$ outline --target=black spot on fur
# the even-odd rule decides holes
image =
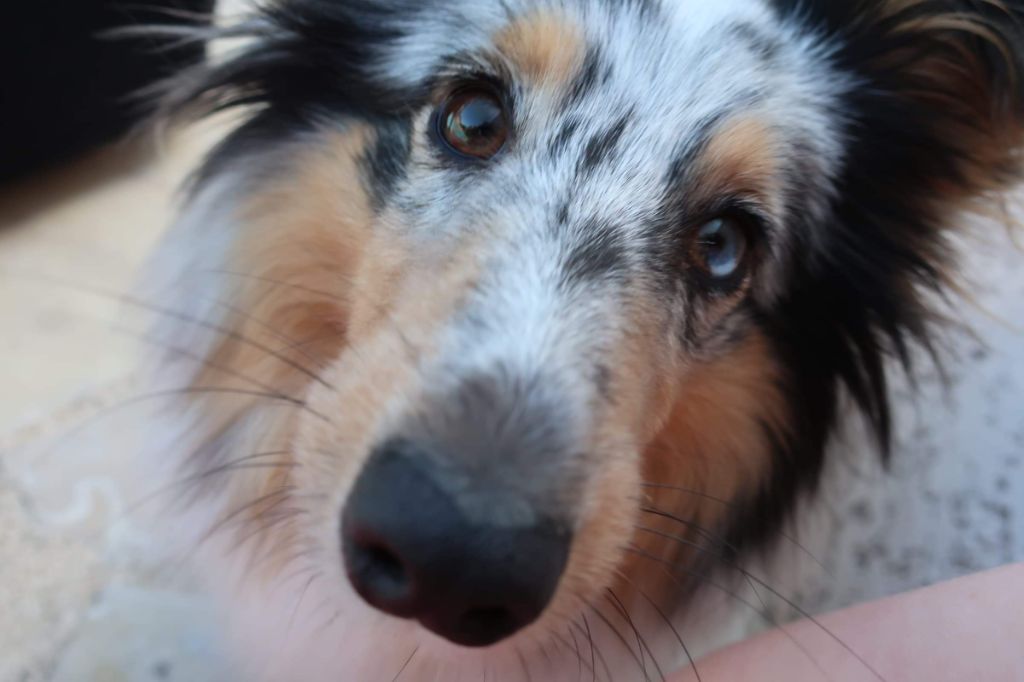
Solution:
[[[608,366],[603,364],[598,363],[594,368],[593,376],[593,380],[596,390],[603,400],[608,401],[613,400],[611,389],[611,383],[612,375]]]
[[[556,222],[559,227],[564,227],[568,224],[569,218],[569,200],[563,200],[558,207],[556,214]]]
[[[710,115],[698,122],[693,132],[687,135],[687,142],[676,154],[665,175],[665,185],[670,193],[678,190],[685,182],[694,163],[706,149],[716,128],[728,115],[728,111],[721,111]]]
[[[780,46],[777,41],[760,30],[756,25],[749,23],[738,23],[729,27],[726,32],[729,36],[748,46],[753,50],[757,57],[768,65],[775,61],[779,54]]]
[[[615,9],[627,9],[635,12],[646,19],[651,20],[655,19],[660,16],[661,7],[660,0],[603,0],[606,4]]]
[[[611,278],[622,274],[627,266],[626,248],[619,230],[612,224],[596,220],[587,223],[579,228],[576,244],[564,263],[563,283],[567,288],[597,280]]]
[[[411,118],[389,119],[379,122],[375,128],[377,137],[373,145],[367,152],[363,160],[369,193],[378,209],[383,205],[399,181],[405,177],[411,149]]]
[[[592,45],[588,47],[580,73],[573,82],[566,95],[562,108],[566,108],[584,99],[594,88],[601,81],[603,68],[603,60],[601,52],[598,47]]]
[[[607,129],[594,135],[587,143],[579,167],[579,171],[585,174],[591,172],[607,161],[618,144],[632,117],[631,111],[620,118]]]
[[[570,142],[580,128],[581,122],[578,117],[568,117],[562,124],[552,141],[550,147],[552,157],[556,158],[564,154]]]

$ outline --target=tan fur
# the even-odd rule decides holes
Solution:
[[[675,401],[664,427],[645,452],[643,477],[645,482],[679,489],[645,487],[641,505],[687,521],[683,523],[649,512],[641,515],[641,525],[655,532],[639,532],[633,542],[645,552],[680,566],[673,581],[667,577],[663,564],[634,556],[628,569],[634,582],[659,585],[670,592],[679,587],[674,581],[686,582],[688,568],[714,557],[703,555],[698,547],[710,548],[730,510],[729,501],[745,499],[757,490],[770,471],[772,454],[764,427],[785,435],[790,419],[777,383],[779,370],[763,336],[755,331],[734,349],[718,359],[695,367],[678,378]]]
[[[777,137],[764,120],[746,116],[740,116],[726,122],[714,134],[696,164],[693,190],[696,201],[711,200],[724,194],[745,195],[764,204],[770,209],[778,209],[782,201],[782,186],[779,175],[779,155]]]
[[[352,302],[361,294],[350,283],[371,223],[371,212],[359,178],[357,159],[370,138],[366,128],[356,127],[344,133],[326,133],[323,143],[306,151],[238,209],[244,223],[223,276],[232,312],[204,370],[193,380],[196,387],[213,386],[281,393],[295,400],[304,400],[307,388],[341,350],[347,341],[346,327]],[[226,506],[225,518],[245,510],[230,521],[237,526],[268,527],[287,505],[295,461],[294,452],[273,458],[279,467],[231,477],[235,484]],[[260,416],[258,433],[250,446],[253,452],[288,451],[300,411],[283,406],[265,407],[265,399],[216,394],[201,400],[203,419],[207,434],[220,434],[236,417],[255,410]],[[261,546],[265,544],[260,533],[242,529],[242,536]],[[288,538],[288,531],[277,527],[275,537]],[[289,543],[280,543],[273,548],[283,552]]]
[[[567,84],[577,73],[582,65],[586,50],[584,38],[580,27],[563,15],[552,10],[536,12],[513,22],[496,36],[495,43],[499,50],[513,65],[521,77],[535,85],[549,85],[555,87]]]

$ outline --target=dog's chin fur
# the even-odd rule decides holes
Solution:
[[[161,444],[157,459],[190,481],[185,543],[216,594],[223,595],[245,680],[405,680],[654,679],[729,636],[721,609],[702,610],[700,589],[718,569],[736,576],[736,561],[773,544],[801,498],[815,489],[844,400],[865,414],[884,451],[890,432],[886,370],[916,342],[927,345],[932,318],[924,295],[954,278],[947,238],[953,214],[1015,180],[1024,123],[1019,2],[704,0],[548,0],[335,3],[282,0],[248,22],[210,34],[256,41],[234,56],[188,73],[170,86],[168,109],[250,107],[247,118],[197,173],[184,214],[161,248],[148,278],[164,311],[157,333],[171,352],[158,359],[160,383],[183,391],[170,445]],[[341,513],[375,447],[397,436],[421,441],[487,491],[458,489],[459,507],[493,522],[535,516],[572,531],[572,544],[557,591],[540,619],[486,651],[455,647],[415,623],[382,615],[362,602],[346,577],[339,538]],[[489,161],[467,160],[439,140],[439,109],[468,84],[501,93],[512,131],[505,149]],[[701,228],[729,220],[750,247],[736,274],[717,278],[701,259]]]

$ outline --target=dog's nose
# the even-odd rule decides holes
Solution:
[[[551,600],[567,561],[572,534],[547,521],[504,525],[492,518],[476,522],[461,510],[455,495],[442,486],[428,459],[409,442],[394,441],[374,451],[358,478],[345,506],[342,523],[342,544],[347,573],[354,588],[370,605],[391,615],[418,620],[430,630],[458,645],[480,647],[498,643],[536,620]]]

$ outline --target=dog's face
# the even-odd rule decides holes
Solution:
[[[841,392],[848,391],[885,438],[888,429],[883,361],[924,335],[927,319],[917,289],[940,283],[946,271],[942,221],[969,199],[1010,181],[1020,136],[1021,93],[1014,84],[1017,3],[882,2],[800,3],[760,0],[513,0],[509,2],[291,1],[276,3],[239,31],[257,41],[234,58],[184,77],[172,103],[257,104],[254,116],[215,153],[201,177],[185,228],[198,261],[223,273],[232,309],[198,345],[205,362],[193,385],[235,386],[263,396],[206,395],[194,460],[206,469],[245,454],[238,442],[288,452],[280,466],[235,477],[230,496],[252,517],[272,574],[307,563],[339,610],[358,608],[353,591],[378,611],[415,623],[402,629],[419,642],[427,630],[459,646],[491,646],[536,657],[539,646],[584,635],[586,616],[641,604],[661,616],[673,613],[699,581],[697,570],[771,538],[800,492],[816,481]],[[298,409],[271,412],[267,399]]]

